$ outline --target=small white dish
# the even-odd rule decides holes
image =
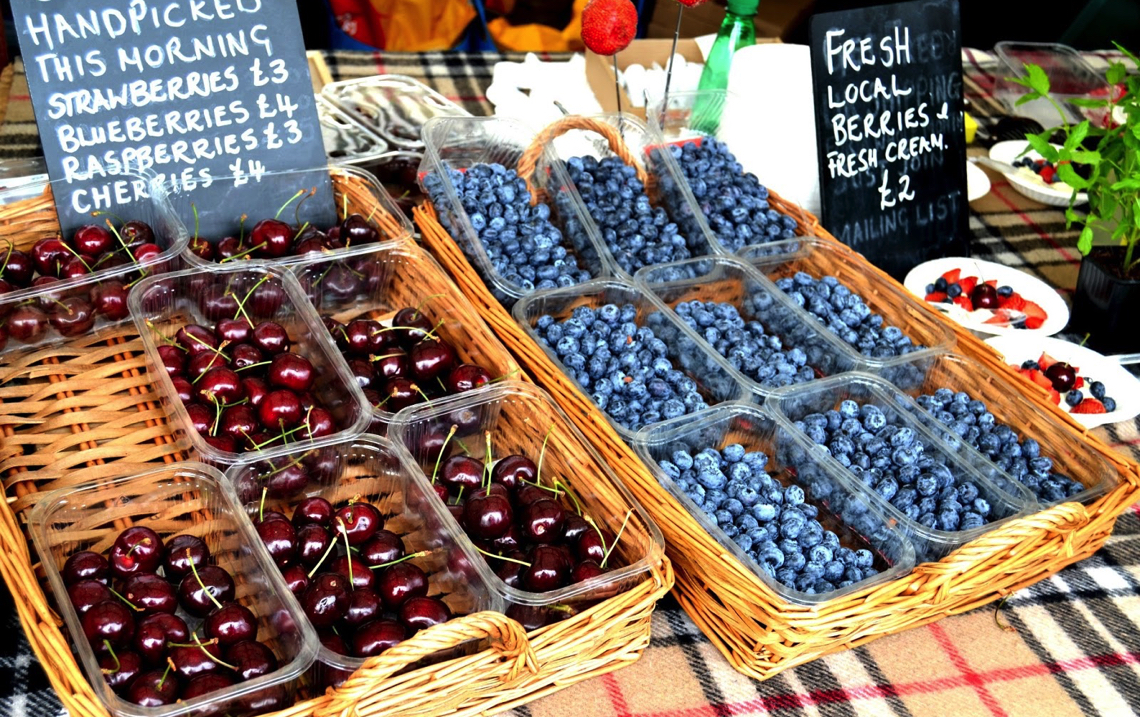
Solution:
[[[971,162],[967,162],[966,167],[967,191],[967,196],[968,202],[973,202],[988,194],[991,188],[991,183],[987,175],[981,169]]]
[[[1034,329],[1019,329],[1008,326],[984,323],[995,315],[993,311],[979,308],[970,313],[956,305],[930,302],[930,305],[971,331],[985,335],[1019,335],[1050,336],[1062,330],[1069,321],[1070,309],[1061,296],[1051,287],[1039,279],[1017,269],[987,261],[962,257],[947,257],[926,262],[915,267],[905,276],[904,287],[923,300],[926,295],[925,288],[948,271],[959,269],[963,276],[977,276],[981,281],[996,280],[998,286],[1007,285],[1024,298],[1037,304],[1046,312],[1047,316],[1041,327]]]
[[[1116,361],[1088,348],[1055,338],[1038,336],[1027,337],[1001,336],[987,339],[987,343],[1000,353],[1009,364],[1019,368],[1025,360],[1037,360],[1043,352],[1056,360],[1066,362],[1079,369],[1078,374],[1086,379],[1086,387],[1082,389],[1085,396],[1090,395],[1087,389],[1088,381],[1099,381],[1105,385],[1106,395],[1116,401],[1116,411],[1102,414],[1071,414],[1076,421],[1089,428],[1130,420],[1140,414],[1140,381]],[[1059,408],[1071,413],[1071,408],[1062,398]]]
[[[1041,203],[1053,206],[1068,206],[1072,188],[1060,180],[1054,184],[1048,184],[1028,168],[1020,168],[1016,171],[1006,171],[1002,173],[1017,191],[1030,198]],[[988,153],[990,158],[1010,165],[1021,156],[1026,156],[1034,160],[1042,158],[1040,154],[1030,148],[1027,153],[1028,143],[1022,140],[1011,140],[995,143]],[[1087,192],[1078,192],[1077,197],[1077,204],[1088,202]],[[1060,149],[1060,145],[1052,145],[1055,149]]]

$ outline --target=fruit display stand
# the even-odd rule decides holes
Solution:
[[[68,712],[76,717],[109,717],[78,663],[60,618],[46,596],[43,567],[32,557],[26,535],[28,512],[42,492],[138,474],[193,458],[189,440],[176,438],[153,380],[148,376],[141,337],[128,319],[83,336],[21,351],[10,350],[0,357],[0,468],[6,499],[0,511],[0,573],[10,590],[24,631],[51,684]],[[478,612],[432,628],[368,661],[342,685],[274,714],[291,717],[346,715],[470,715],[498,711],[524,704],[574,683],[621,668],[638,659],[649,643],[651,615],[659,599],[674,585],[671,563],[663,557],[638,585],[567,620],[527,634],[518,623],[497,612]],[[385,214],[368,185],[355,176],[332,169],[338,205],[394,227],[400,223]],[[58,228],[50,195],[0,208],[0,220],[14,233],[24,226]],[[471,640],[486,640],[489,649],[441,663],[408,669],[423,658]],[[120,515],[115,527],[128,528],[132,518]]]
[[[1064,503],[1006,523],[959,548],[938,562],[920,564],[909,575],[806,608],[783,600],[711,537],[655,479],[596,406],[491,295],[427,204],[417,209],[415,218],[426,244],[528,372],[551,393],[604,456],[663,531],[677,574],[675,595],[688,614],[738,671],[763,680],[794,666],[889,635],[979,607],[1043,579],[1097,551],[1112,532],[1117,517],[1140,496],[1140,466],[1121,457],[1051,404],[1042,390],[1021,398],[1024,389],[1005,362],[978,339],[919,302],[908,299],[898,283],[854,252],[840,252],[847,269],[817,267],[843,276],[852,291],[865,297],[883,295],[876,309],[897,326],[910,327],[913,318],[954,331],[958,352],[973,358],[986,372],[965,379],[992,403],[1000,404],[1004,419],[1015,425],[1029,425],[1037,411],[1052,412],[1059,426],[1119,474],[1120,483],[1088,504]],[[543,145],[565,130],[589,127],[607,133],[584,118],[567,117],[538,134],[529,154],[536,158]],[[799,230],[841,246],[810,214],[789,206],[796,215],[804,217]],[[1072,477],[1090,487],[1103,479],[1087,468]],[[770,204],[782,209],[787,205],[773,191]],[[608,132],[611,145],[621,139]]]

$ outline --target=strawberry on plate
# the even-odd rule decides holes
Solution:
[[[978,278],[973,276],[968,276],[964,277],[961,277],[958,283],[962,290],[962,293],[967,295],[971,294],[978,283]]]
[[[944,273],[941,278],[945,280],[948,285],[958,283],[961,273],[961,269],[953,269]]]
[[[1016,311],[1023,312],[1027,301],[1019,294],[1015,293],[1008,297],[1003,297],[999,296],[999,307],[1005,309]]]
[[[1091,398],[1085,398],[1077,405],[1071,408],[1071,413],[1078,414],[1103,414],[1107,412],[1103,403],[1097,399]]]
[[[1057,361],[1046,353],[1043,352],[1037,361],[1037,363],[1042,371],[1046,371],[1052,365]]]
[[[965,294],[957,296],[953,299],[953,303],[958,306],[969,312],[974,310],[972,302]]]
[[[940,292],[936,291],[928,294],[925,296],[925,300],[929,302],[935,302],[939,303],[944,301],[948,298],[946,292]]]

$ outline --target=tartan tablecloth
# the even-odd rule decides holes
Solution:
[[[997,609],[992,606],[890,637],[785,672],[763,683],[736,674],[670,598],[664,601],[654,616],[652,643],[642,659],[627,669],[582,683],[514,711],[520,717],[718,717],[769,714],[791,717],[894,715],[900,717],[1062,717],[1081,715],[1119,716],[1140,714],[1140,516],[1131,510],[1120,519],[1116,532],[1097,555],[1015,595]],[[1065,230],[1062,211],[1038,205],[1018,194],[1002,177],[990,172],[992,192],[970,206],[973,255],[1019,268],[1045,280],[1068,297],[1075,284],[1079,262],[1075,232]],[[390,72],[419,78],[478,115],[493,111],[484,96],[495,62],[523,57],[488,54],[377,55],[333,52],[326,59],[335,80]],[[0,641],[0,698],[0,714],[45,716],[59,709],[22,640]],[[39,154],[26,83],[17,71],[0,136],[0,159]],[[967,107],[983,126],[992,125],[1005,110],[991,98],[995,67],[989,55],[968,50],[963,53]],[[1098,429],[1098,434],[1117,449],[1140,459],[1140,423],[1131,422]],[[9,630],[15,633],[11,606],[2,606]],[[1093,64],[1102,64],[1108,56],[1090,55]]]

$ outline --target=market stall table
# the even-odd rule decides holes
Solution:
[[[1119,715],[1140,713],[1140,597],[1140,517],[1131,510],[1119,520],[1115,533],[1097,555],[1011,597],[1008,601],[887,638],[786,671],[763,683],[736,674],[670,598],[654,615],[652,644],[641,660],[627,669],[579,684],[516,711],[519,715],[593,717],[612,715],[733,715],[738,714],[821,715]],[[1063,211],[1027,200],[998,175],[988,171],[993,190],[971,205],[970,225],[973,255],[1027,271],[1057,288],[1067,298],[1075,285],[1080,256],[1075,248],[1076,232],[1065,229]],[[495,62],[523,57],[488,54],[375,55],[343,52],[325,56],[330,80],[394,73],[420,79],[478,116],[494,111],[484,96]],[[0,684],[9,684],[0,698],[0,712],[6,715],[48,715],[60,710],[24,640],[6,640],[0,650]],[[0,75],[0,92],[11,86],[0,114],[0,159],[38,155],[36,130],[21,69],[17,66]],[[983,127],[993,126],[1006,110],[992,98],[996,65],[986,53],[966,49],[963,55],[967,109]],[[1097,428],[1097,435],[1135,460],[1140,459],[1140,420]],[[5,591],[2,609],[8,630],[16,635],[19,625]],[[1089,62],[1102,67],[1108,55],[1088,55]]]

